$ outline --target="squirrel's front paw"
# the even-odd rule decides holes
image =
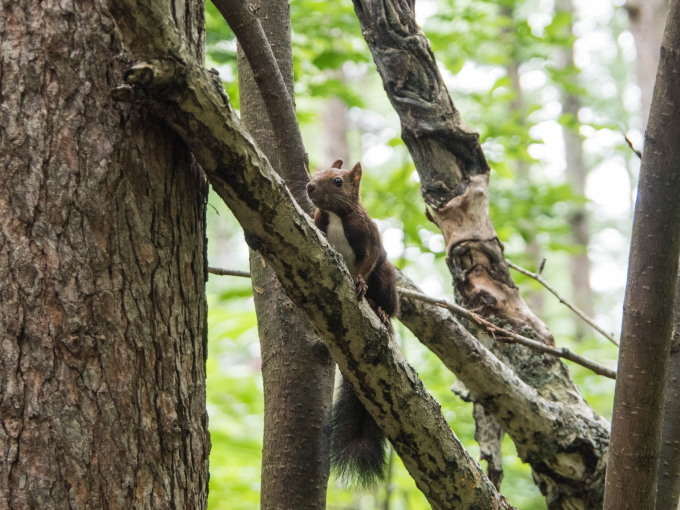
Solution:
[[[362,299],[365,295],[368,288],[368,287],[362,276],[358,275],[355,279],[356,293],[358,300]]]
[[[388,326],[392,323],[390,323],[390,318],[387,314],[381,307],[378,306],[375,308],[375,312],[378,317],[383,324]]]

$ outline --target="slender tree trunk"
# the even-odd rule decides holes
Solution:
[[[327,350],[320,341],[308,319],[288,298],[271,268],[260,254],[251,250],[251,271],[263,363],[262,367],[265,401],[265,422],[262,473],[261,508],[265,509],[296,508],[325,509],[326,492],[329,474],[328,427],[334,380],[334,367]],[[260,94],[245,56],[239,51],[239,82],[242,121],[275,169],[287,178],[291,188],[298,192],[305,189],[306,182],[299,182],[300,176],[291,178],[289,169],[283,168],[265,105]],[[289,6],[286,0],[271,0],[253,3],[274,53],[291,98],[293,94],[292,62]],[[306,157],[304,147],[297,147],[296,152]]]
[[[628,0],[624,6],[628,12],[631,24],[631,31],[634,37],[637,56],[636,63],[638,82],[641,92],[641,108],[640,115],[644,128],[649,116],[657,68],[659,60],[659,52],[663,35],[663,29],[669,10],[669,0]]]
[[[350,161],[350,152],[348,138],[348,109],[346,104],[340,97],[335,96],[327,98],[324,104],[321,117],[325,136],[324,145],[324,156],[328,165],[337,159],[341,159],[349,165]],[[334,75],[340,80],[344,80],[345,76],[342,69],[334,71]]]
[[[526,107],[526,102],[520,79],[520,69],[521,59],[518,53],[522,50],[518,46],[515,34],[515,6],[508,5],[501,8],[502,14],[509,19],[507,27],[503,32],[504,40],[510,49],[510,56],[509,61],[506,65],[506,72],[509,78],[514,97],[510,104],[513,118],[522,128],[528,129],[529,125],[527,119],[528,113]],[[541,263],[541,248],[534,233],[526,242],[526,254],[532,260],[536,268]],[[531,293],[527,300],[529,306],[538,316],[542,315],[545,303],[543,290],[539,289]],[[519,159],[513,162],[516,172],[518,182],[527,182],[531,179],[529,163],[525,160]]]
[[[657,510],[675,510],[678,506],[678,500],[680,496],[680,394],[678,390],[678,375],[680,371],[680,314],[678,310],[680,295],[680,279],[676,287],[674,333],[667,372],[665,404],[665,410],[663,419],[661,448],[659,456],[659,465],[657,499],[656,506]],[[636,62],[638,82],[641,92],[641,108],[640,115],[644,127],[648,119],[660,49],[663,31],[669,8],[669,0],[629,0],[626,4],[635,41],[637,56]]]
[[[671,343],[674,284],[677,276],[680,239],[680,204],[677,193],[680,188],[680,146],[676,143],[680,136],[680,89],[677,85],[680,78],[680,3],[673,1],[661,47],[661,56],[647,130],[633,228],[619,362],[619,373],[615,393],[612,438],[606,482],[605,509],[654,509],[664,389],[664,377]]]
[[[120,83],[126,52],[110,13],[116,6],[107,2],[15,2],[4,0],[0,7],[0,232],[0,509],[93,509],[206,508],[209,442],[205,398],[206,315],[205,288],[205,181],[183,142],[163,122],[136,107],[112,102],[111,89]],[[167,22],[189,38],[195,58],[202,59],[203,2],[174,0]],[[138,34],[141,43],[149,34]]]
[[[588,247],[590,238],[587,212],[584,207],[570,214],[569,221],[572,232],[572,241],[581,251],[570,255],[570,272],[572,287],[572,302],[588,316],[593,316],[593,302],[590,284],[590,261],[588,255]],[[562,130],[565,149],[567,179],[576,195],[585,196],[586,177],[587,173],[585,166],[582,143],[579,133],[578,113],[581,107],[581,102],[579,97],[563,87],[561,93],[563,114],[567,115],[573,119],[573,126],[562,126]],[[560,50],[559,58],[562,66],[567,71],[571,70],[574,83],[579,79],[575,70],[573,44]],[[577,340],[582,340],[589,331],[588,327],[582,319],[574,315],[575,335]],[[572,18],[575,14],[573,0],[558,0],[556,7],[560,11],[568,13]],[[569,37],[573,35],[572,23],[567,28]]]
[[[666,377],[666,389],[661,443],[659,455],[659,466],[656,510],[676,510],[680,497],[680,272],[676,281],[673,320],[673,334]]]

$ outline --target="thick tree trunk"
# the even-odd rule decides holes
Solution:
[[[328,427],[332,398],[335,366],[308,319],[289,299],[273,271],[260,254],[251,250],[251,272],[263,364],[262,368],[265,403],[261,504],[262,509],[297,508],[324,509],[329,475],[329,440]],[[278,149],[266,107],[243,51],[239,51],[239,85],[242,121],[272,165],[289,182],[292,189],[304,192],[307,179],[305,148],[290,140],[286,148],[299,162],[295,171],[287,166],[290,162]],[[283,77],[290,98],[294,97],[289,5],[286,0],[251,3],[261,22]]]
[[[163,122],[136,107],[112,102],[109,91],[121,81],[125,50],[109,13],[109,2],[16,2],[4,0],[0,7],[0,170],[0,421],[0,509],[89,509],[206,508],[209,442],[205,404],[206,308],[204,293],[206,183],[185,145]],[[167,20],[191,40],[194,57],[202,60],[203,2],[176,0]]]
[[[680,78],[680,4],[675,0],[671,7],[661,49],[661,55],[645,142],[633,227],[619,362],[619,372],[615,392],[612,437],[606,483],[605,509],[613,510],[654,508],[665,379],[658,374],[665,374],[671,342],[674,286],[677,275],[680,240],[680,203],[677,198],[680,187],[680,146],[676,143],[680,136],[680,89],[677,85]]]

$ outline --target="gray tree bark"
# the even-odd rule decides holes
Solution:
[[[324,509],[329,472],[329,440],[328,427],[334,380],[334,364],[307,317],[289,299],[271,267],[257,251],[251,250],[250,268],[261,348],[265,407],[262,470],[261,509],[297,508]],[[294,115],[292,100],[294,94],[289,6],[287,0],[246,3],[220,0],[215,3],[234,30],[240,42],[238,61],[241,120],[274,168],[289,184],[299,204],[312,212],[305,190],[307,179],[307,156]],[[266,104],[254,74],[266,74],[252,59],[264,60],[259,54],[267,41],[256,42],[249,39],[257,32],[253,28],[259,21],[275,58],[285,88],[276,94],[277,99]],[[281,116],[284,101],[290,101],[290,115]]]
[[[645,141],[633,227],[619,361],[619,372],[615,392],[612,437],[606,481],[605,508],[613,510],[654,508],[655,503],[665,379],[658,375],[666,373],[671,341],[674,288],[677,275],[680,244],[680,203],[677,199],[677,191],[680,187],[680,146],[676,143],[680,136],[680,89],[677,85],[680,78],[680,4],[675,0],[671,6],[661,48],[661,54]]]
[[[184,143],[166,124],[139,107],[111,102],[110,91],[122,78],[127,51],[110,14],[115,2],[15,2],[4,0],[0,5],[0,232],[0,509],[93,509],[206,508],[209,441],[205,400],[206,315],[205,288],[205,209],[207,190],[205,179]],[[203,59],[203,2],[174,0],[166,24],[185,35],[192,58]],[[135,35],[143,46],[151,34],[143,30]]]

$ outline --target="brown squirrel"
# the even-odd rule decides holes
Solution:
[[[395,268],[387,259],[377,227],[371,219],[360,201],[359,191],[362,172],[361,164],[357,163],[350,171],[341,170],[343,160],[337,159],[330,168],[316,173],[307,185],[307,194],[317,208],[314,215],[315,225],[325,233],[329,241],[343,257],[354,279],[358,299],[364,297],[381,321],[391,330],[390,318],[398,313],[398,299]],[[331,463],[342,477],[356,480],[360,485],[369,486],[383,477],[385,462],[385,436],[356,396],[350,384],[344,378],[332,410]]]

